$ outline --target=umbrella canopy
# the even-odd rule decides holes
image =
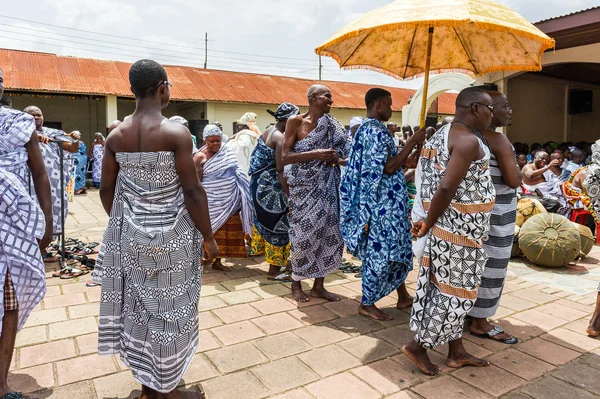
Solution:
[[[403,79],[431,71],[460,70],[482,75],[492,72],[510,70],[536,71],[541,69],[541,56],[544,51],[554,46],[554,41],[513,10],[490,0],[399,0],[369,12],[347,25],[316,50],[317,54],[334,58],[342,68],[359,68],[370,69]],[[431,28],[433,28],[430,67],[427,68],[428,50]]]

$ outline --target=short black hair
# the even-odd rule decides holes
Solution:
[[[455,103],[456,107],[462,106],[463,107],[468,106],[475,102],[479,101],[483,95],[487,94],[487,91],[480,87],[467,87],[460,92],[457,97]]]
[[[1,99],[0,97],[0,106],[2,106],[12,108],[12,102],[11,98],[5,95],[2,95]]]
[[[538,149],[542,148],[541,144],[536,142],[532,144],[530,148],[532,152]]]
[[[365,104],[367,108],[367,110],[371,110],[376,102],[380,100],[385,97],[391,96],[390,92],[384,89],[378,88],[373,88],[369,90],[368,90],[365,96]]]
[[[147,59],[136,61],[131,67],[129,73],[129,79],[132,92],[136,98],[140,98],[153,97],[156,93],[161,83],[167,80],[167,74],[163,66],[155,61]]]

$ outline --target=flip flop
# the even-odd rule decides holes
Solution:
[[[61,269],[60,270],[60,271],[52,274],[52,277],[60,277],[66,273],[67,273],[67,269],[69,268],[65,267]]]
[[[273,281],[284,282],[293,282],[289,273],[282,273],[274,277],[273,276],[269,276],[268,275],[267,280]]]
[[[499,334],[504,332],[503,328],[501,326],[495,325],[491,330],[487,332],[482,334],[478,334],[471,332],[471,335],[482,338],[487,339],[491,339],[495,341],[510,345],[518,343],[518,339],[516,337],[512,337],[509,339],[504,340],[496,339],[494,337]]]
[[[101,286],[101,284],[100,283],[96,283],[92,281],[90,281],[86,283],[86,287],[94,287]]]
[[[60,261],[60,256],[57,255],[59,254],[53,255],[50,253],[48,253],[42,257],[44,263],[54,263]]]
[[[89,271],[85,271],[77,268],[72,268],[68,267],[66,273],[59,277],[62,279],[70,279],[82,276],[89,273]]]

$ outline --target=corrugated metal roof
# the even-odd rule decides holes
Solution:
[[[373,85],[344,82],[311,80],[279,76],[205,69],[179,66],[164,66],[173,85],[170,97],[175,100],[254,103],[259,104],[279,104],[286,101],[302,106],[308,106],[306,92],[313,83],[321,83],[330,87],[334,101],[334,108],[364,109],[364,95]],[[132,98],[127,74],[132,63],[62,56],[52,54],[14,50],[0,49],[0,67],[3,69],[6,89],[102,95],[113,95]],[[391,87],[384,87],[392,93],[395,111],[400,111],[414,93],[413,90]],[[439,97],[438,113],[453,114],[456,94],[445,93]]]
[[[596,9],[600,8],[600,6],[596,6],[586,9],[582,10],[573,12],[571,13],[558,16],[545,19],[534,23],[534,25],[536,25],[545,22],[558,19],[567,17],[586,12]]]

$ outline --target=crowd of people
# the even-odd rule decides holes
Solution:
[[[399,127],[391,122],[393,98],[389,91],[374,87],[365,94],[366,116],[352,118],[349,130],[329,114],[334,100],[328,87],[316,84],[307,89],[308,111],[303,114],[294,104],[284,103],[270,113],[275,121],[262,133],[256,125],[256,114],[246,113],[238,122],[240,130],[229,139],[217,121],[204,127],[200,147],[191,139],[185,118],[164,118],[161,111],[169,104],[171,83],[163,66],[151,60],[141,60],[132,65],[128,75],[136,102],[135,113],[114,124],[106,139],[97,135],[88,155],[77,134],[65,135],[66,167],[82,170],[86,155],[103,160],[92,181],[99,183],[101,202],[109,218],[93,275],[93,283],[101,286],[98,345],[100,355],[117,354],[142,385],[141,398],[178,398],[186,395],[176,389],[198,348],[198,310],[203,265],[225,273],[232,269],[221,261],[264,254],[269,267],[267,279],[291,283],[293,298],[300,303],[316,298],[339,302],[340,298],[325,288],[325,278],[341,266],[344,248],[362,262],[362,298],[357,313],[376,320],[389,321],[393,317],[375,304],[395,290],[399,309],[411,308],[410,326],[416,336],[401,349],[426,375],[438,375],[441,369],[429,359],[427,351],[449,342],[448,367],[486,366],[490,363],[467,353],[462,340],[465,321],[471,334],[511,345],[519,340],[490,321],[499,305],[510,256],[518,195],[537,195],[556,211],[564,213],[577,192],[585,206],[600,207],[600,145],[590,146],[590,165],[585,167],[587,150],[566,143],[550,154],[534,149],[529,164],[522,143],[513,145],[497,129],[511,124],[512,111],[506,95],[476,87],[466,88],[457,95],[455,115],[433,128]],[[0,287],[4,287],[0,344],[0,396],[10,393],[7,378],[16,333],[45,294],[44,267],[40,250],[46,248],[56,230],[56,176],[54,131],[44,128],[41,109],[29,106],[23,113],[3,106],[0,110],[0,185],[1,230],[8,237],[0,248]],[[420,268],[414,299],[404,284],[416,258]],[[600,335],[600,306],[590,322],[589,335]],[[302,280],[315,279],[309,292],[303,291]],[[551,179],[563,179],[569,192],[562,188]],[[566,201],[552,197],[556,187]]]

